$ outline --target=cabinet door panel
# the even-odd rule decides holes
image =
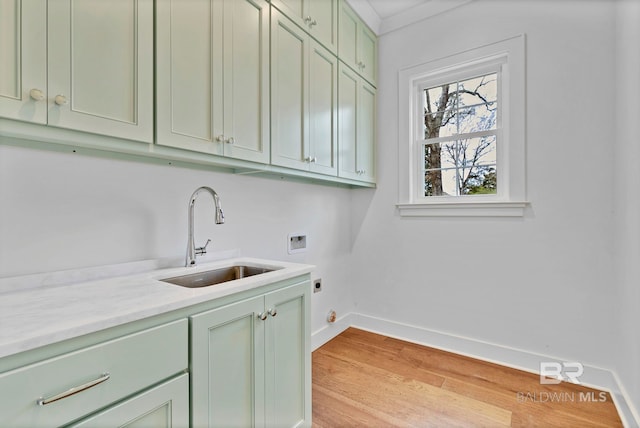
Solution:
[[[309,296],[310,292],[310,283],[306,283],[267,294],[265,298],[265,307],[276,312],[276,316],[269,317],[266,333],[266,367],[271,368],[266,373],[267,396],[268,400],[266,419],[266,426],[295,427],[310,421],[311,414],[310,397],[310,363],[311,359],[309,314],[310,306]]]
[[[141,428],[152,427],[156,428],[189,427],[189,374],[184,374],[176,378],[135,396],[121,403],[84,420],[76,424],[72,424],[71,427],[89,427],[106,426],[133,428]]]
[[[46,0],[1,0],[0,6],[0,116],[15,119],[45,124],[47,119],[46,99],[47,93],[46,64],[47,55],[46,50],[46,30],[47,26],[46,13]],[[38,101],[31,98],[30,93],[32,89],[40,90],[45,99]]]
[[[186,2],[179,0],[163,0],[156,3],[157,31],[156,29],[157,93],[156,113],[157,117],[157,143],[207,153],[221,155],[223,151],[222,143],[214,139],[223,133],[223,109],[221,92],[223,87],[222,52],[222,24],[223,20],[221,3],[210,0],[194,0]]]
[[[362,67],[360,71],[361,75],[375,86],[377,78],[377,39],[374,33],[372,32],[363,24],[359,33],[359,40],[358,42],[360,55],[360,60],[362,63]]]
[[[309,93],[309,138],[310,156],[315,160],[310,165],[310,170],[316,172],[332,175],[337,175],[336,151],[337,147],[337,58],[314,41],[311,46],[309,71],[310,75],[309,80],[310,84]]]
[[[197,315],[192,317],[192,424],[199,427],[262,426],[264,414],[264,322],[256,319],[256,314],[262,312],[264,303],[263,297],[257,297]]]
[[[360,175],[360,180],[372,182],[375,182],[376,170],[375,142],[376,116],[376,91],[372,86],[364,81],[361,81],[359,88],[358,98],[358,127],[357,164],[362,173]]]
[[[341,64],[340,63],[339,71],[338,133],[339,157],[339,176],[347,178],[358,179],[360,178],[357,172],[357,116],[358,112],[357,108],[357,104],[359,88],[359,78],[353,71]]]
[[[357,64],[358,60],[357,55],[358,27],[359,18],[357,16],[349,6],[345,0],[340,0],[339,12],[338,55],[342,61],[354,69],[357,69]]]
[[[149,0],[67,0],[49,2],[48,43],[49,125],[151,142],[153,135],[153,4]]]
[[[224,3],[224,62],[225,66],[224,77],[224,133],[226,139],[233,138],[233,143],[225,144],[224,155],[264,163],[269,163],[269,4],[263,0],[231,0]]]
[[[310,34],[324,46],[333,53],[337,53],[338,36],[337,25],[338,20],[337,15],[338,8],[337,4],[337,0],[308,0],[308,10],[307,15],[316,23],[308,27]]]
[[[308,87],[306,81],[308,61],[306,61],[308,37],[294,23],[272,8],[271,56],[272,76],[271,108],[272,120],[272,157],[271,162],[276,165],[301,169],[307,168],[305,159],[308,155],[308,133],[307,106],[304,101],[308,99],[306,94]]]

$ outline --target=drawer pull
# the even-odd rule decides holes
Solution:
[[[93,387],[107,381],[110,377],[110,373],[104,373],[98,378],[82,385],[71,388],[68,390],[48,398],[39,398],[36,402],[39,406],[43,406],[51,403],[65,398],[83,391]]]

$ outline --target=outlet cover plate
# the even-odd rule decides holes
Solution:
[[[293,233],[288,235],[287,244],[287,248],[288,254],[292,254],[306,252],[308,245],[308,238],[306,233]]]

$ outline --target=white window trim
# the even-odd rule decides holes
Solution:
[[[401,70],[399,76],[399,196],[397,207],[401,216],[417,217],[415,216],[510,217],[523,216],[527,205],[525,179],[525,35],[515,37]],[[417,109],[415,101],[418,93],[417,88],[424,86],[426,81],[441,82],[455,80],[463,73],[495,69],[500,68],[502,82],[499,91],[499,101],[502,110],[500,148],[498,155],[498,194],[493,195],[434,197],[420,197],[418,179],[420,166],[416,140],[423,140],[417,137]]]

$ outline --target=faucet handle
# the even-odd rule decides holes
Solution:
[[[209,238],[203,247],[199,247],[195,249],[195,254],[197,255],[201,255],[206,254],[206,248],[209,244],[212,241]]]

